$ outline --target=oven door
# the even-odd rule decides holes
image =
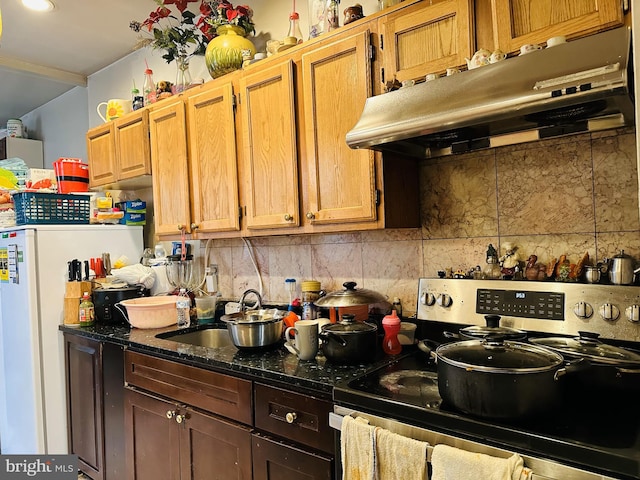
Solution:
[[[383,428],[400,435],[429,443],[430,447],[427,448],[427,460],[429,463],[434,444],[444,444],[471,452],[480,453],[501,458],[509,458],[514,452],[485,445],[472,441],[403,423],[393,419],[382,417],[340,406],[334,406],[334,412],[329,414],[329,425],[336,430],[341,430],[343,416],[363,417],[372,425]],[[524,465],[533,471],[532,480],[616,480],[616,479],[578,469],[552,461],[520,454],[524,461]]]

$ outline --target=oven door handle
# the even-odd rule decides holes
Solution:
[[[589,472],[577,471],[569,467],[560,466],[562,469],[569,468],[574,471],[579,472],[577,476],[570,475],[563,475],[566,471],[552,477],[538,474],[532,472],[531,480],[559,480],[567,478],[578,480],[615,480],[612,478],[594,474]],[[362,414],[354,410],[339,406],[333,408],[339,413],[329,412],[329,423],[330,427],[341,432],[343,419],[346,416],[354,417],[363,415],[368,422],[372,415],[366,414]],[[431,463],[431,459],[433,447],[430,443],[427,447],[427,462]],[[455,437],[451,437],[452,442],[437,442],[447,444],[452,446],[456,446]],[[526,465],[528,457],[523,457]]]

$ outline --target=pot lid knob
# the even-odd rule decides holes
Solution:
[[[346,314],[342,314],[340,323],[343,324],[350,324],[355,322],[355,314],[351,314],[345,313]]]
[[[499,327],[499,325],[501,317],[498,315],[487,315],[485,316],[486,326],[491,328],[495,328]]]

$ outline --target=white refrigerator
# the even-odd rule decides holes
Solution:
[[[39,225],[0,230],[0,454],[68,454],[64,348],[62,332],[57,329],[63,322],[63,307],[68,275],[68,261],[75,259],[82,261],[109,253],[113,263],[123,254],[133,263],[137,263],[143,251],[143,238],[142,227],[113,225]]]

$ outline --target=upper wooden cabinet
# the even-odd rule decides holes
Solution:
[[[249,231],[270,228],[287,228],[300,226],[298,187],[298,160],[296,136],[296,107],[294,89],[293,62],[289,59],[272,66],[241,77],[239,81],[239,112],[242,128],[241,132],[243,148],[241,161],[242,201],[244,207],[245,225]]]
[[[621,0],[565,0],[561,2],[554,0],[538,0],[534,2],[526,0],[491,0],[492,5],[495,45],[506,52],[517,52],[521,45],[532,43],[543,43],[549,38],[560,35],[564,35],[569,38],[588,35],[624,24],[624,14]]]
[[[103,124],[88,131],[86,136],[90,179],[90,187],[111,187],[120,186],[132,188],[150,186],[151,163],[149,139],[148,110],[142,109],[131,113],[117,120]]]
[[[449,67],[466,65],[465,58],[471,58],[474,51],[473,2],[469,0],[445,0],[437,2],[421,2],[388,14],[380,19],[381,42],[383,70],[381,77],[382,83],[395,79],[399,81],[424,79],[425,75],[431,73],[442,73]]]
[[[346,144],[345,135],[355,124],[361,115],[366,99],[372,95],[372,69],[370,51],[370,31],[366,30],[359,33],[337,36],[333,42],[302,55],[302,99],[304,107],[304,132],[306,140],[306,148],[302,162],[304,170],[305,219],[312,226],[332,223],[337,224],[348,222],[370,222],[376,220],[377,214],[376,182],[373,150],[353,150]]]
[[[167,101],[166,105],[152,110],[149,115],[152,166],[154,171],[153,188],[155,224],[156,234],[161,235],[178,235],[183,229],[187,232],[191,232],[190,211],[189,170],[187,159],[187,144],[185,127],[186,123],[185,107],[181,97],[173,101]]]
[[[192,222],[199,232],[213,232],[240,231],[238,188],[238,171],[233,87],[231,81],[220,85],[187,98],[187,133],[189,152]]]

